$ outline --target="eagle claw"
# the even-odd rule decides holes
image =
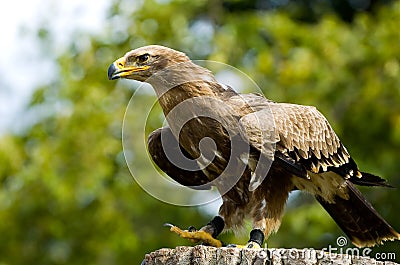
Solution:
[[[236,248],[247,248],[256,249],[260,249],[261,247],[258,243],[250,241],[251,242],[249,242],[245,245],[229,244],[225,247]]]
[[[198,230],[193,226],[189,226],[188,229],[189,232],[194,232]]]
[[[210,246],[218,247],[222,247],[223,245],[221,241],[217,239],[213,238],[211,234],[201,230],[197,231],[193,226],[189,227],[188,230],[183,230],[176,226],[170,224],[166,224],[164,225],[170,227],[170,231],[175,233],[179,235],[179,236],[183,238],[188,239],[193,242],[200,242],[200,241]]]

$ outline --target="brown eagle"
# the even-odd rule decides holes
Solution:
[[[356,164],[326,119],[315,107],[273,102],[258,94],[239,94],[228,86],[218,83],[209,70],[195,64],[183,53],[163,46],[151,45],[132,50],[110,65],[108,72],[108,79],[126,78],[149,83],[155,90],[169,126],[155,130],[148,138],[148,150],[156,165],[178,183],[196,189],[207,189],[214,185],[221,194],[223,203],[219,211],[219,215],[198,231],[193,228],[184,231],[172,225],[171,230],[186,238],[201,241],[216,246],[221,246],[221,242],[215,239],[223,229],[235,229],[242,226],[244,219],[248,218],[252,220],[253,227],[247,247],[259,247],[270,234],[278,230],[289,193],[294,190],[303,190],[312,194],[357,247],[373,246],[387,240],[400,239],[400,235],[380,216],[354,185],[373,186],[389,186],[382,178],[359,170]]]

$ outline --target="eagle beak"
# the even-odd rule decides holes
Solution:
[[[121,57],[110,65],[108,69],[108,79],[110,80],[114,80],[122,77],[123,73],[127,74],[126,73],[125,66],[126,61],[124,57]]]
[[[115,65],[115,63],[113,63],[109,66],[108,71],[108,79],[110,80],[114,80],[118,78],[120,77],[116,74],[115,74],[118,70],[118,69]]]
[[[117,60],[110,65],[108,69],[108,79],[110,80],[114,80],[120,78],[128,78],[137,72],[146,70],[150,67],[148,66],[139,66],[141,67],[133,66],[126,66],[126,61],[124,57],[122,57]]]

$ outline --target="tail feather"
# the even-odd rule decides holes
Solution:
[[[383,243],[383,241],[392,240],[400,240],[400,234],[393,229],[376,211],[370,203],[365,199],[361,193],[351,182],[347,181],[348,192],[349,198],[345,199],[338,196],[335,197],[335,203],[328,203],[323,198],[318,196],[316,197],[319,202],[325,209],[350,239],[356,247],[368,247]]]
[[[386,180],[378,176],[365,172],[360,172],[355,162],[352,158],[349,158],[349,162],[338,167],[329,167],[329,171],[332,171],[343,177],[345,177],[351,181],[352,183],[363,186],[377,186],[394,187],[392,186],[386,182]]]
[[[361,178],[353,177],[350,180],[352,183],[363,186],[381,186],[393,188],[393,186],[387,183],[385,179],[380,178],[380,177],[369,173],[363,172],[361,172],[362,177]]]

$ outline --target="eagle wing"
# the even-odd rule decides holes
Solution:
[[[347,164],[352,161],[349,154],[346,149],[342,144],[325,117],[314,107],[293,104],[281,103],[277,103],[267,100],[263,96],[251,94],[247,100],[247,95],[240,95],[252,109],[249,114],[243,116],[239,121],[239,130],[242,137],[262,154],[261,158],[266,159],[267,163],[276,160],[281,163],[285,163],[288,169],[296,172],[300,172],[299,177],[305,177],[304,169],[316,173],[324,172],[333,167],[337,168]],[[253,190],[262,182],[266,174],[260,174],[254,173],[250,183],[250,189]],[[358,173],[355,163],[350,165],[354,170],[350,172]],[[304,170],[298,170],[300,165]]]
[[[168,127],[163,127],[154,131],[149,135],[148,142],[148,150],[154,163],[169,176],[180,184],[197,190],[206,190],[211,189],[208,177],[203,172],[192,157],[179,144]],[[186,161],[184,168],[170,161],[171,157],[175,161]],[[167,156],[166,150],[169,152]]]
[[[239,129],[242,136],[245,139],[254,147],[267,157],[272,158],[271,154],[272,148],[295,162],[302,163],[305,168],[315,173],[326,171],[328,167],[338,167],[349,162],[350,158],[349,154],[330,125],[327,120],[315,107],[311,106],[272,102],[261,95],[253,94],[241,94],[240,99],[245,101],[250,109],[250,113],[241,117]]]
[[[315,107],[283,103],[270,103],[269,107],[274,119],[276,131],[280,139],[276,146],[276,150],[289,157],[295,161],[301,163],[306,169],[316,173],[325,172],[330,167],[339,167],[350,162],[350,155],[339,139],[327,120]]]

